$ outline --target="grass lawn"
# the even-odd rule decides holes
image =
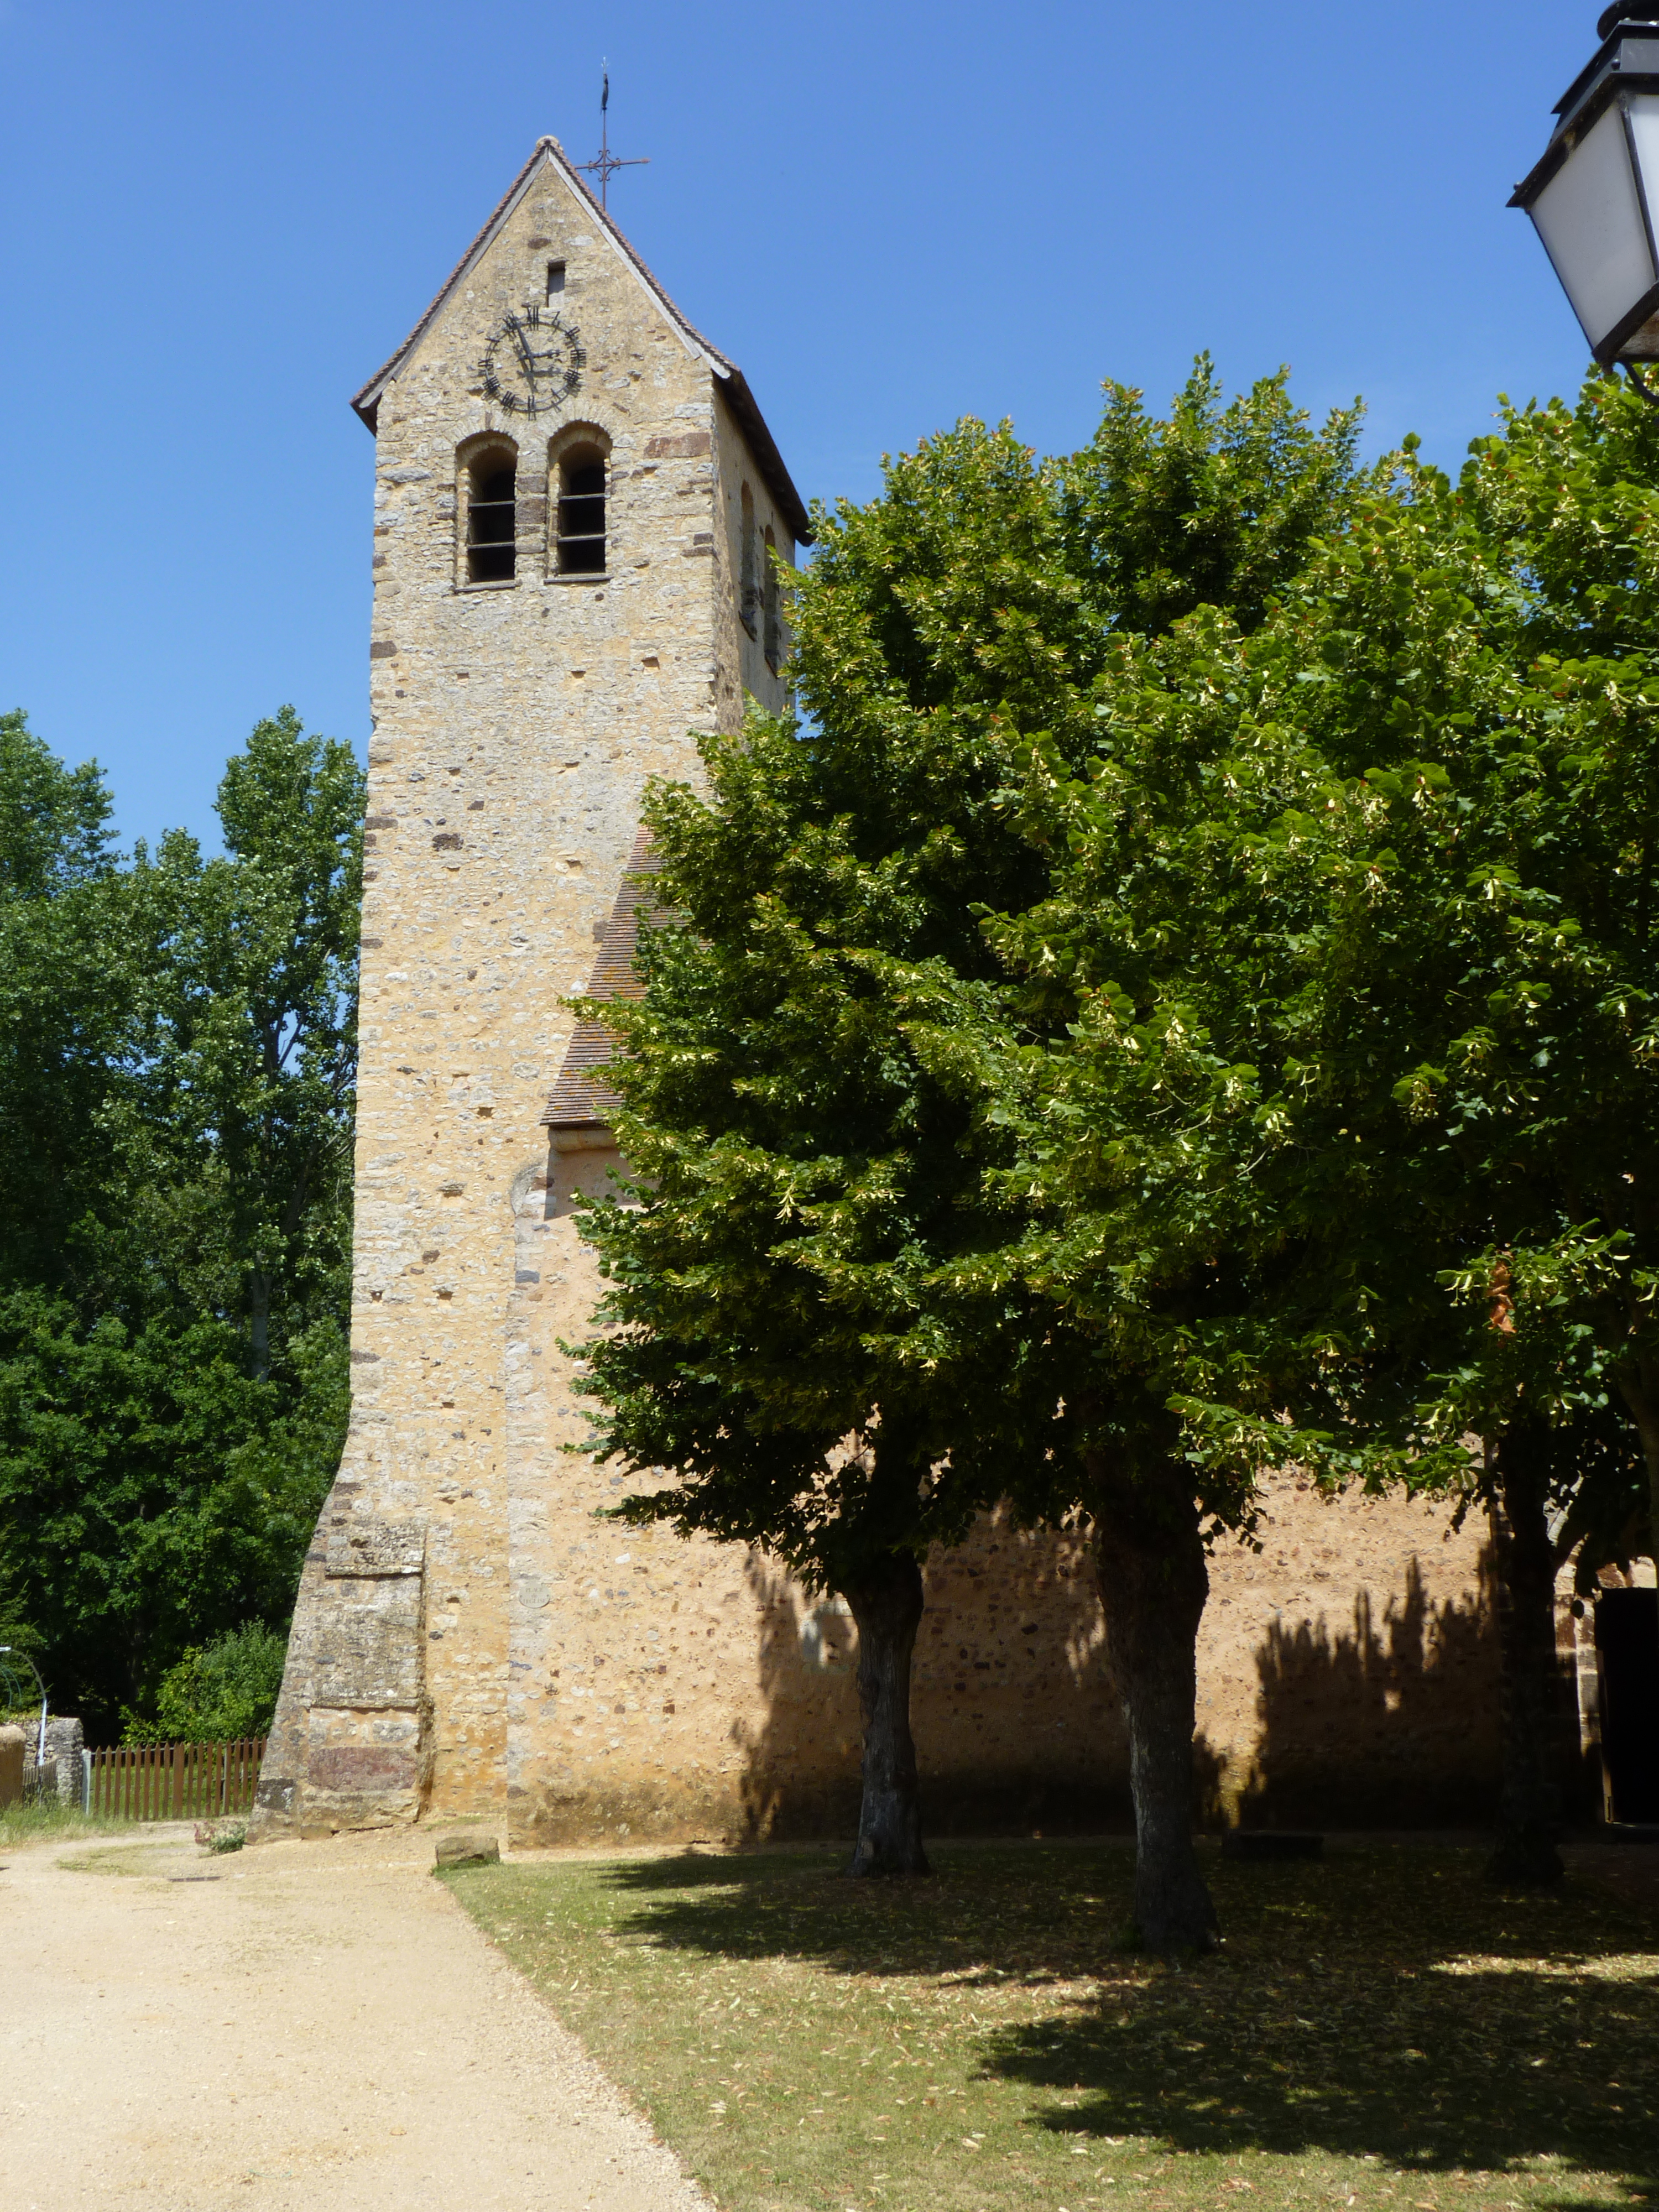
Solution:
[[[1480,1879],[1480,1854],[1410,1844],[1334,1844],[1324,1863],[1210,1867],[1227,1942],[1218,1955],[1173,1970],[1122,1954],[1132,1854],[1114,1843],[939,1845],[933,1881],[853,1884],[838,1873],[846,1854],[812,1850],[536,1863],[450,1875],[456,1895],[729,2212],[1079,2212],[1087,2208],[1334,2204],[1358,2208],[1556,2208],[1659,2204],[1659,1923],[1582,1881],[1542,1898],[1494,1894]]]
[[[77,1808],[48,1800],[12,1805],[0,1810],[0,1849],[42,1837],[70,1838],[129,1831],[135,1824],[120,1816],[100,1814],[84,1815]]]

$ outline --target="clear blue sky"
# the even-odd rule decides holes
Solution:
[[[1583,346],[1528,224],[1503,203],[1544,144],[1550,106],[1594,47],[1594,4],[1310,5],[1306,0],[1132,8],[1121,0],[859,0],[762,9],[750,0],[614,0],[608,7],[296,0],[272,8],[0,0],[0,244],[5,526],[0,536],[0,707],[21,704],[58,751],[106,765],[127,838],[179,823],[212,835],[211,794],[223,761],[259,715],[292,701],[312,727],[364,742],[372,441],[345,403],[404,336],[541,132],[583,159],[597,148],[599,61],[610,58],[615,149],[652,157],[612,186],[612,211],[692,319],[743,366],[805,495],[869,496],[882,455],[963,414],[1004,416],[1045,451],[1085,440],[1109,374],[1164,399],[1205,346],[1235,385],[1287,362],[1310,408],[1365,396],[1374,448],[1414,428],[1445,465],[1489,424],[1493,398],[1572,389]]]

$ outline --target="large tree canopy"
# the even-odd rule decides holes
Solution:
[[[301,1559],[343,1434],[362,779],[347,748],[308,736],[287,709],[258,726],[228,768],[217,799],[227,851],[213,859],[178,834],[124,864],[108,850],[106,798],[96,769],[63,769],[16,716],[0,728],[0,981],[9,1001],[0,1049],[0,1086],[18,1108],[0,1116],[0,1508],[6,1613],[31,1638],[59,1708],[79,1708],[94,1733],[112,1732],[122,1709],[149,1712],[161,1678],[187,1649],[248,1622],[285,1625]]]
[[[1241,618],[1254,621],[1269,582],[1292,575],[1318,523],[1334,527],[1354,495],[1352,415],[1313,433],[1272,378],[1224,410],[1205,362],[1164,425],[1115,388],[1097,443],[1069,461],[1042,465],[1010,433],[966,422],[888,465],[881,498],[820,519],[818,554],[795,592],[796,673],[804,719],[754,720],[741,740],[705,742],[706,793],[659,789],[647,802],[664,901],[678,925],[646,938],[642,1002],[585,1008],[621,1037],[619,1137],[636,1178],[629,1204],[597,1207],[586,1219],[611,1281],[600,1333],[584,1346],[602,1452],[672,1475],[625,1510],[768,1547],[847,1595],[860,1625],[866,1766],[860,1866],[899,1869],[921,1863],[904,1683],[921,1596],[917,1558],[1009,1489],[1047,1512],[1053,1497],[1011,1454],[1042,1468],[1068,1448],[1062,1334],[1033,1315],[1030,1285],[980,1259],[1002,1239],[1006,1194],[988,1172],[1009,1157],[1009,1133],[987,1115],[972,1041],[996,1022],[1006,979],[978,919],[987,907],[1024,908],[1044,895],[1050,858],[1008,805],[1022,749],[1037,730],[1058,758],[1081,766],[1097,739],[1097,684],[1127,624],[1168,619],[1195,592],[1239,585]]]
[[[1628,391],[1597,376],[1577,405],[1512,412],[1453,484],[1407,455],[1394,488],[1364,501],[1251,634],[1218,611],[1193,614],[1160,641],[1125,640],[1101,681],[1099,757],[1082,773],[1048,740],[1033,742],[1021,806],[1030,835],[1054,855],[1051,898],[993,925],[994,941],[1024,976],[1035,1042],[991,1055],[1020,1152],[1010,1178],[1029,1213],[1009,1262],[1073,1322],[1091,1317],[1105,1369],[1088,1446],[1121,1465],[1132,1455],[1110,1389],[1129,1346],[1180,1429],[1171,1440],[1206,1505],[1231,1489],[1246,1507],[1260,1468],[1295,1456],[1331,1474],[1484,1488],[1495,1510],[1511,1726],[1503,1870],[1548,1870],[1540,1789],[1553,1646],[1552,1589],[1560,1541],[1585,1542],[1591,1566],[1630,1536],[1633,1457],[1620,1410],[1657,1439],[1653,1307],[1656,1071],[1650,883],[1658,779],[1652,694],[1659,432]],[[1171,1504],[1193,1482],[1171,1459],[1163,1488]],[[1462,1441],[1472,1429],[1492,1446],[1478,1473]]]
[[[1632,1451],[1652,1403],[1650,888],[1656,783],[1649,686],[1655,429],[1627,393],[1598,378],[1577,407],[1513,413],[1454,486],[1406,456],[1358,479],[1339,422],[1316,440],[1271,386],[1250,396],[1263,436],[1195,389],[1160,426],[1115,393],[1091,455],[1039,470],[1008,436],[967,425],[890,467],[884,499],[834,519],[798,600],[803,726],[769,723],[707,751],[709,793],[659,793],[651,813],[681,927],[655,940],[644,1002],[616,1015],[636,1203],[593,1218],[612,1280],[609,1334],[589,1346],[606,1449],[672,1474],[629,1510],[775,1544],[819,1574],[879,1491],[878,1548],[919,1550],[1003,1488],[1030,1518],[1084,1513],[1096,1531],[1110,1653],[1130,1717],[1141,1932],[1158,1948],[1207,1942],[1214,1923],[1189,1846],[1194,1638],[1207,1591],[1206,1541],[1252,1528],[1263,1471],[1294,1458],[1326,1475],[1489,1492],[1504,1583],[1512,1779],[1543,1731],[1552,1508],[1600,1547],[1628,1534]],[[872,1443],[902,1410],[912,1453],[884,1486]]]
[[[110,847],[108,798],[94,765],[65,769],[15,711],[0,716],[0,1282],[61,1284],[72,1263],[70,1226],[95,1200],[103,1170],[95,1122],[130,1040],[130,945]]]

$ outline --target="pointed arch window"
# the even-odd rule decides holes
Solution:
[[[516,578],[517,499],[517,449],[509,440],[492,440],[474,450],[465,461],[463,471],[465,501],[465,579],[470,584],[512,581]]]

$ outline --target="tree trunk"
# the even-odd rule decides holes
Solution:
[[[1652,1363],[1644,1360],[1630,1362],[1616,1373],[1620,1390],[1638,1432],[1648,1482],[1650,1553],[1659,1567],[1659,1389]]]
[[[1097,1529],[1097,1570],[1104,1612],[1108,1651],[1128,1723],[1132,1788],[1137,1839],[1133,1916],[1137,1938],[1143,1948],[1158,1955],[1208,1950],[1218,1938],[1218,1923],[1194,1850],[1193,1753],[1195,1718],[1195,1639],[1208,1593],[1207,1569],[1196,1506],[1183,1468],[1173,1465],[1157,1495],[1091,1465],[1093,1510]]]
[[[921,1567],[913,1554],[899,1552],[875,1555],[841,1585],[859,1631],[858,1688],[863,1726],[862,1795],[857,1844],[848,1873],[854,1876],[926,1875],[931,1871],[921,1843],[915,1747],[910,1727],[911,1659],[924,1601]]]
[[[1486,1869],[1488,1879],[1508,1885],[1546,1884],[1559,1880],[1565,1869],[1554,1843],[1560,1811],[1555,1770],[1560,1690],[1556,1649],[1554,1588],[1556,1563],[1547,1522],[1549,1434],[1536,1422],[1518,1422],[1504,1431],[1496,1444],[1488,1507],[1496,1574],[1499,1653],[1503,1766],[1497,1844]]]
[[[270,1279],[264,1268],[253,1267],[249,1273],[251,1371],[256,1379],[265,1379],[270,1369]]]

